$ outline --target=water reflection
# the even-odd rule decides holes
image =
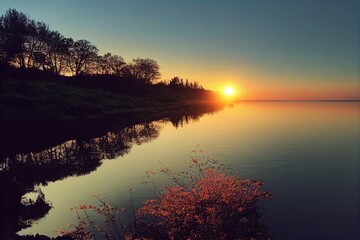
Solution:
[[[110,131],[99,137],[93,138],[69,140],[60,144],[38,152],[32,152],[12,154],[1,154],[0,171],[0,194],[2,198],[0,205],[1,214],[0,219],[0,235],[9,238],[15,235],[20,230],[30,226],[32,222],[46,215],[50,208],[50,204],[45,201],[45,197],[40,190],[36,201],[28,200],[24,201],[23,196],[27,193],[34,191],[34,186],[39,185],[45,186],[50,182],[63,179],[70,176],[77,176],[87,174],[97,169],[101,164],[101,159],[113,159],[128,153],[134,144],[142,144],[158,137],[164,121],[171,121],[174,126],[178,127],[188,123],[190,120],[199,118],[205,113],[217,110],[219,108],[195,108],[188,112],[187,115],[179,114],[166,118],[166,120],[162,120],[131,125],[126,127]]]
[[[182,171],[186,168],[192,150],[198,143],[205,151],[205,155],[229,165],[243,178],[248,178],[265,182],[264,190],[273,192],[273,199],[261,203],[264,224],[269,227],[271,238],[279,239],[359,239],[359,195],[356,190],[359,186],[360,107],[359,103],[323,102],[243,102],[212,116],[203,117],[198,121],[183,128],[175,129],[170,122],[162,124],[161,134],[156,140],[140,146],[132,145],[131,153],[115,161],[102,161],[102,165],[90,174],[79,177],[70,177],[60,181],[50,182],[42,190],[54,206],[47,215],[31,227],[20,231],[19,235],[40,233],[54,237],[58,235],[57,230],[77,221],[69,209],[80,204],[98,204],[97,200],[91,197],[94,193],[103,192],[113,206],[121,208],[129,204],[129,187],[134,188],[133,197],[136,206],[153,197],[149,187],[141,183],[145,171],[160,168],[159,160],[173,170]],[[159,185],[165,186],[170,184],[167,180],[159,177]],[[101,218],[94,218],[99,223],[103,222]],[[181,119],[177,116],[168,119]]]

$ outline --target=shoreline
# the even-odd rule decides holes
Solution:
[[[10,126],[1,126],[1,134],[0,138],[1,146],[1,156],[18,153],[25,153],[31,151],[39,151],[56,145],[71,139],[95,138],[103,135],[107,132],[133,125],[165,119],[172,121],[176,121],[185,116],[194,115],[201,115],[217,111],[224,108],[225,104],[213,101],[187,101],[185,102],[177,102],[161,106],[151,106],[144,108],[140,108],[128,109],[106,114],[102,114],[101,116],[55,122],[51,121],[37,122],[25,122],[25,124],[20,126],[15,122]]]
[[[203,111],[212,111],[226,104],[220,101],[216,93],[201,88],[197,89],[182,87],[175,87],[161,84],[148,84],[143,81],[124,79],[115,76],[105,75],[93,75],[74,77],[59,76],[39,70],[29,69],[19,69],[1,66],[5,71],[0,74],[0,155],[4,156],[10,153],[38,150],[73,138],[93,137],[101,134],[110,129],[130,125],[135,123],[146,122],[168,118],[174,118]]]

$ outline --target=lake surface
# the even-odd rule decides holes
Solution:
[[[101,192],[115,206],[120,207],[129,205],[129,188],[135,189],[133,195],[136,205],[154,196],[148,185],[142,184],[144,172],[162,167],[159,161],[174,170],[186,169],[191,156],[191,149],[202,148],[205,152],[201,155],[211,157],[231,166],[234,173],[239,173],[241,177],[264,181],[264,189],[273,193],[273,198],[261,202],[264,224],[268,227],[271,239],[360,239],[359,227],[360,223],[360,102],[243,102],[218,112],[195,119],[184,120],[176,127],[169,121],[158,121],[126,129],[117,134],[111,133],[101,139],[91,140],[95,144],[100,144],[105,151],[97,152],[93,150],[88,152],[97,153],[97,158],[109,158],[84,166],[83,172],[77,172],[77,176],[63,177],[59,180],[38,184],[53,207],[47,215],[28,228],[20,231],[20,234],[33,234],[37,233],[53,236],[57,235],[56,231],[76,222],[76,215],[68,209],[81,204],[97,204],[97,200],[91,196]],[[73,140],[59,146],[66,149],[80,149]],[[75,159],[81,156],[70,154],[71,158]],[[166,183],[165,179],[159,178],[159,183]],[[90,156],[82,162],[92,161]]]

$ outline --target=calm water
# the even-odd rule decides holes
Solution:
[[[112,149],[117,147],[116,141],[108,146],[109,152],[105,157],[110,158],[118,156],[111,160],[103,160],[93,166],[81,176],[65,178],[40,187],[53,206],[47,215],[32,226],[20,232],[22,234],[39,233],[51,236],[57,235],[56,231],[76,221],[76,217],[69,209],[80,204],[97,204],[92,194],[102,192],[114,206],[126,206],[129,201],[128,187],[135,188],[134,197],[136,202],[140,203],[153,196],[148,186],[141,183],[144,171],[160,168],[159,160],[169,167],[176,170],[185,169],[192,153],[189,152],[198,146],[205,150],[204,154],[228,164],[243,177],[265,181],[264,189],[273,192],[273,198],[260,203],[264,214],[264,223],[268,228],[273,239],[359,239],[360,213],[359,199],[360,185],[360,103],[356,102],[246,102],[200,118],[176,128],[168,121],[154,122],[147,127],[139,126],[137,131],[147,133],[145,137],[136,137],[130,140],[139,144],[128,144],[126,150],[113,153]],[[64,145],[71,145],[71,141]]]

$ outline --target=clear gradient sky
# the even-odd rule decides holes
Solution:
[[[178,0],[88,0],[84,1],[64,0],[60,1],[38,0],[0,0],[0,14],[4,14],[8,8],[14,8],[27,14],[32,18],[49,24],[50,28],[76,40],[87,39],[97,46],[102,54],[108,52],[120,55],[128,61],[136,57],[151,58],[157,60],[161,67],[162,79],[169,79],[176,76],[199,82],[207,89],[220,90],[227,85],[233,85],[242,98],[247,99],[360,99],[360,0],[352,0],[213,0]]]

